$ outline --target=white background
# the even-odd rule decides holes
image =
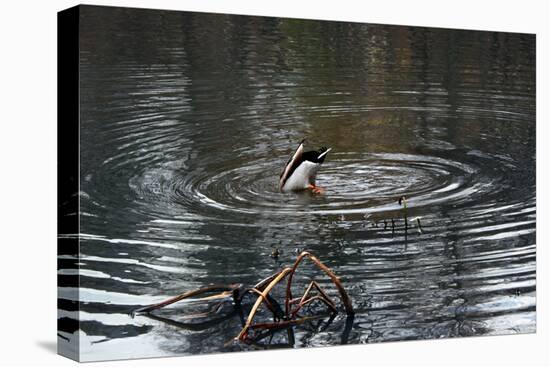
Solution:
[[[0,91],[1,95],[0,114],[0,306],[0,365],[74,365],[72,361],[56,355],[56,112],[56,12],[78,3],[73,1],[8,1],[2,1],[0,16]],[[98,5],[114,5],[213,12],[323,19],[537,33],[537,330],[536,334],[515,336],[485,337],[392,343],[286,351],[244,353],[98,363],[99,366],[176,366],[187,365],[222,366],[340,365],[351,363],[373,366],[405,365],[410,366],[536,366],[544,364],[543,357],[548,358],[550,327],[547,315],[548,303],[547,281],[549,256],[544,247],[548,238],[549,193],[546,186],[548,174],[546,161],[549,155],[548,103],[549,73],[549,12],[542,1],[483,1],[457,0],[452,2],[411,0],[395,1],[362,1],[334,0],[325,2],[297,0],[241,1],[188,0],[172,1],[112,1],[93,1]]]

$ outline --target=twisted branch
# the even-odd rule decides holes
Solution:
[[[291,290],[292,280],[294,274],[298,266],[305,257],[309,258],[313,263],[326,273],[335,285],[338,290],[343,303],[347,314],[350,315],[354,314],[352,303],[343,286],[339,278],[326,266],[316,257],[310,253],[305,251],[299,255],[291,269],[290,273],[288,277],[285,301],[285,312],[287,316],[290,316],[290,301],[292,298],[292,294]]]
[[[274,286],[287,276],[292,270],[289,268],[284,268],[265,288],[261,293],[261,297],[258,297],[250,312],[245,324],[243,328],[239,334],[235,339],[243,341],[246,337],[255,315],[259,307],[264,301],[265,297],[267,296]]]

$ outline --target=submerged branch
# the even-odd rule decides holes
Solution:
[[[268,323],[260,323],[251,325],[250,328],[259,329],[267,329],[284,328],[290,326],[298,325],[310,321],[327,317],[326,313],[321,315],[307,316],[300,318],[290,320],[286,320],[278,322]]]
[[[233,295],[235,290],[239,289],[240,285],[236,284],[228,285],[223,285],[217,284],[191,291],[186,292],[174,297],[168,299],[159,303],[143,307],[133,311],[133,315],[140,313],[148,313],[154,310],[165,307],[169,305],[185,299],[197,296],[205,293],[214,292],[222,292],[212,296],[208,296],[197,300],[198,301],[206,301],[210,300],[215,299],[225,298]]]
[[[327,274],[332,281],[335,285],[338,290],[346,311],[348,315],[354,314],[352,303],[343,286],[339,278],[325,265],[316,257],[310,253],[304,250],[298,257],[290,272],[287,282],[286,294],[285,303],[285,311],[287,316],[291,315],[290,314],[290,301],[292,298],[292,294],[291,289],[293,276],[297,268],[303,259],[307,257],[316,265]]]
[[[158,303],[139,308],[133,311],[132,315],[141,314],[183,328],[196,329],[212,324],[207,322],[188,324],[151,314],[152,311],[160,309],[183,300],[198,302],[208,302],[214,300],[221,300],[207,311],[185,315],[180,319],[185,320],[203,319],[220,314],[226,299],[233,297],[233,312],[227,315],[211,321],[216,323],[236,314],[240,316],[243,327],[240,332],[233,340],[254,344],[259,341],[254,331],[254,337],[249,337],[249,330],[262,330],[273,331],[286,328],[288,332],[289,345],[294,343],[294,334],[290,327],[327,316],[324,314],[299,317],[298,312],[306,306],[317,300],[323,303],[330,312],[331,320],[338,311],[335,303],[314,279],[310,282],[302,296],[293,299],[291,289],[293,277],[303,259],[308,258],[329,277],[336,287],[348,315],[354,315],[352,303],[340,280],[333,271],[312,254],[304,251],[297,258],[293,266],[284,268],[259,282],[254,287],[243,289],[242,284],[232,284],[228,285],[216,284],[183,293]],[[287,278],[285,297],[285,311],[270,293],[276,285],[285,279]],[[254,319],[259,309],[263,303],[273,315],[273,322],[261,322],[253,324]],[[247,294],[258,296],[257,297],[245,321],[241,303]],[[317,291],[315,295],[310,295],[313,290]],[[292,310],[292,305],[296,305]]]
[[[247,335],[248,330],[260,305],[261,305],[267,295],[275,285],[287,276],[291,272],[291,268],[285,268],[270,282],[262,292],[260,298],[259,296],[250,312],[245,324],[239,335],[235,338],[242,341]]]

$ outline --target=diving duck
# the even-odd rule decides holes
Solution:
[[[325,192],[323,189],[315,185],[315,180],[316,174],[331,148],[322,147],[317,151],[310,151],[304,152],[304,138],[300,143],[297,149],[285,166],[283,171],[280,176],[279,185],[279,191],[284,192],[295,191],[308,189],[317,194]]]

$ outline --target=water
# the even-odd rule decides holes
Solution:
[[[142,316],[132,318],[128,313],[134,308],[213,283],[242,283],[251,285],[294,261],[297,250],[309,249],[341,277],[358,314],[347,322],[344,314],[295,328],[295,347],[534,332],[536,323],[535,282],[535,36],[527,35],[267,18],[83,7],[81,26],[81,178],[80,343],[83,360],[251,350],[255,347],[239,344],[223,345],[237,335],[241,327],[238,316],[192,331]],[[307,137],[306,148],[333,147],[316,180],[326,191],[325,195],[281,194],[277,190],[278,175],[301,139]],[[295,281],[302,286],[314,275],[336,300],[338,292],[309,264]],[[408,229],[404,228],[404,211],[396,199],[407,196]],[[76,318],[75,311],[61,303],[61,318]],[[77,271],[62,265],[60,279]],[[277,260],[269,256],[275,247],[283,251]],[[286,332],[273,339],[284,343]],[[60,292],[70,298],[69,285]],[[60,333],[69,339],[74,329]],[[421,217],[421,232],[415,218]]]

